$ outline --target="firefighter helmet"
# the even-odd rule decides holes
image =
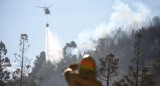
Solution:
[[[96,66],[95,62],[93,58],[87,54],[88,55],[84,55],[84,57],[81,62],[79,68],[79,74],[84,77],[93,78],[95,78],[95,73],[96,69],[95,65]]]

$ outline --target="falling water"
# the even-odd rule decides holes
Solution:
[[[56,36],[51,33],[51,30],[50,32],[48,25],[46,28],[46,41],[45,45],[46,59],[47,63],[49,60],[52,64],[56,65],[59,61],[60,62],[63,57],[62,49],[60,45]]]

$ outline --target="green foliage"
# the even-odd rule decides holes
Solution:
[[[144,67],[141,72],[140,77],[140,85],[138,86],[155,86],[156,84],[156,82],[154,80],[153,74],[149,72],[149,70],[145,67]]]
[[[155,57],[157,58],[152,59],[148,62],[147,67],[153,75],[151,76],[154,76],[154,80],[159,83],[160,83],[159,80],[160,82],[160,58],[159,57]]]
[[[123,76],[123,78],[118,81],[115,81],[113,84],[113,86],[135,86],[136,84],[135,80],[136,81],[135,77],[136,79],[136,72],[134,71],[132,66],[129,66],[128,69],[128,73],[127,74]]]
[[[34,63],[34,67],[32,69],[32,74],[35,75],[36,75],[43,66],[43,64],[44,66],[46,61],[44,60],[46,60],[45,57],[45,52],[41,52],[40,55],[37,55],[35,60]]]
[[[0,44],[0,85],[2,86],[7,82],[9,81],[10,75],[9,77],[10,73],[10,72],[5,70],[6,67],[11,67],[10,59],[7,57],[4,56],[7,54],[7,50],[4,43],[1,41]]]
[[[142,48],[141,47],[141,40],[143,37],[144,36],[140,33],[140,29],[139,31],[136,31],[134,38],[135,42],[134,43],[134,52],[135,56],[132,60],[131,58],[131,62],[135,64],[136,65],[132,65],[134,66],[134,70],[133,71],[135,70],[135,86],[139,86],[139,73],[141,69],[142,69],[144,65],[143,61],[144,53]]]

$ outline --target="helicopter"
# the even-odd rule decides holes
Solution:
[[[46,15],[50,15],[50,10],[49,9],[52,5],[48,7],[44,7],[36,6],[34,7],[43,8],[44,10]]]

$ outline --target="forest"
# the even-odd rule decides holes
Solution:
[[[61,71],[66,67],[74,63],[79,63],[82,59],[83,55],[89,54],[93,57],[96,62],[96,74],[98,81],[99,79],[104,86],[160,86],[160,30],[160,17],[156,16],[157,17],[152,18],[148,24],[143,26],[137,30],[131,28],[132,30],[131,35],[121,29],[124,27],[118,27],[117,31],[115,31],[115,35],[111,37],[110,35],[106,35],[106,37],[98,39],[97,46],[96,44],[95,50],[90,50],[83,52],[78,52],[78,54],[73,54],[71,50],[77,49],[78,44],[74,41],[70,41],[72,42],[66,44],[63,48],[63,54],[64,58],[60,62],[56,64],[52,64],[51,62],[47,62],[45,58],[45,51],[40,52],[40,54],[35,57],[34,65],[35,66],[31,67],[29,58],[23,56],[24,51],[28,49],[30,45],[28,43],[28,34],[21,34],[20,39],[20,55],[15,53],[15,61],[19,63],[17,66],[19,67],[12,73],[4,69],[7,67],[12,67],[9,56],[7,58],[7,51],[5,44],[2,40],[0,43],[0,86],[68,86],[66,81]],[[90,40],[94,42],[96,40]],[[106,70],[110,68],[110,71]]]

